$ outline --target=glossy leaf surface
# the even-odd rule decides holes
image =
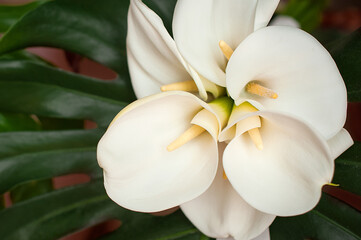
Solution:
[[[37,121],[29,115],[21,114],[0,113],[0,132],[14,131],[29,130],[40,130],[40,122]]]
[[[0,111],[17,112],[31,114],[35,114],[41,116],[65,118],[78,119],[87,119],[95,121],[99,125],[104,127],[108,125],[112,119],[126,104],[125,103],[116,101],[62,88],[57,86],[30,82],[0,81]],[[12,101],[8,101],[8,99],[12,99]]]
[[[90,131],[76,131],[31,132],[7,133],[0,133],[0,191],[2,194],[18,184],[29,181],[49,178],[74,172],[81,172],[86,173],[99,174],[100,170],[96,161],[95,147],[97,142],[100,137],[101,131],[94,130]]]
[[[201,236],[188,220],[184,216],[180,211],[165,217],[158,217],[146,214],[132,212],[121,208],[110,200],[106,194],[102,185],[102,180],[96,180],[90,183],[67,188],[51,192],[22,203],[16,204],[13,207],[0,212],[0,219],[2,223],[0,227],[0,231],[5,239],[13,240],[26,239],[55,239],[77,229],[93,225],[109,219],[118,219],[122,221],[122,225],[119,231],[107,236],[105,239],[119,239],[119,236],[126,236],[132,237],[123,239],[185,239],[190,235]],[[146,235],[154,230],[159,230],[150,235]],[[140,222],[143,224],[141,230],[139,227]]]
[[[0,6],[0,32],[5,32],[24,15],[42,4],[46,2],[47,1],[37,1],[23,5],[15,6]]]
[[[110,81],[105,81],[69,72],[32,61],[27,61],[23,60],[19,59],[8,59],[0,60],[0,74],[2,77],[0,81],[10,81],[33,82],[53,85],[83,92],[120,101],[130,101],[134,100],[133,93],[128,89],[126,84],[121,79]]]
[[[361,215],[359,211],[326,194],[324,194],[320,202],[316,208],[308,213],[300,216],[285,218],[278,217],[271,226],[271,238],[277,240],[293,240],[306,239],[329,240],[354,240],[361,239],[361,230],[360,225],[361,219]]]
[[[78,53],[105,65],[120,73],[127,70],[125,50],[126,22],[127,10],[129,5],[129,1],[103,1],[101,5],[98,0],[81,1],[63,0],[61,1],[52,1],[45,4],[23,17],[2,39],[0,45],[0,52],[3,53],[31,46],[50,46],[65,49],[69,51]]]
[[[79,228],[85,227],[102,221],[112,216],[116,207],[109,199],[104,192],[101,181],[98,181],[97,183],[82,185],[56,191],[16,204],[12,207],[0,212],[0,219],[2,223],[0,227],[0,231],[3,239],[55,239]]]
[[[51,179],[45,179],[43,180],[38,180],[40,181],[33,180],[20,185],[20,186],[15,187],[10,193],[10,197],[13,204],[33,198],[33,197],[47,193],[53,190],[53,186],[52,181]]]

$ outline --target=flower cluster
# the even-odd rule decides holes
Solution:
[[[345,86],[336,65],[327,51],[310,35],[296,28],[276,26],[266,27],[280,0],[179,0],[175,9],[173,23],[174,41],[164,27],[161,19],[140,0],[131,0],[128,19],[127,54],[132,84],[139,99],[124,109],[117,115],[100,141],[98,147],[98,161],[104,172],[104,181],[107,194],[119,205],[132,210],[146,212],[160,211],[179,205],[187,217],[207,236],[219,238],[252,239],[267,229],[276,216],[290,216],[304,213],[312,209],[320,199],[322,186],[331,182],[334,170],[334,159],[352,144],[352,140],[346,130],[342,128],[345,122],[347,99]]]

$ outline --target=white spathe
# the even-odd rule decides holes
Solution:
[[[140,98],[155,94],[160,92],[160,86],[176,82],[188,81],[193,79],[197,86],[201,99],[207,100],[207,90],[217,96],[218,87],[213,83],[204,78],[195,71],[183,58],[178,51],[174,41],[166,30],[162,21],[159,17],[140,0],[131,0],[128,15],[127,53],[128,63],[133,87],[137,97]]]
[[[130,73],[133,86],[138,98],[141,98],[156,93],[160,92],[160,86],[174,82],[190,80],[190,76],[182,64],[182,59],[177,49],[173,40],[169,35],[163,24],[162,20],[152,11],[148,8],[140,1],[131,1],[128,16],[127,52]],[[143,64],[148,61],[153,64]],[[167,68],[160,67],[167,66]]]
[[[173,31],[175,41],[180,52],[185,59],[196,71],[209,80],[221,86],[226,86],[225,68],[227,61],[219,47],[218,48],[219,41],[224,40],[230,47],[234,49],[250,34],[256,30],[267,25],[275,10],[278,4],[279,0],[264,0],[260,1],[248,0],[182,0],[177,2],[174,14],[173,23]]]
[[[251,35],[241,43],[235,51],[227,66],[227,89],[231,97],[235,100],[237,105],[247,100],[256,101],[258,106],[262,109],[280,112],[295,116],[319,131],[328,139],[336,135],[343,126],[346,118],[347,97],[345,85],[334,61],[325,48],[310,35],[297,28],[274,26],[261,29]],[[255,81],[263,86],[270,88],[278,94],[278,99],[263,97],[248,93],[244,87],[251,81]]]
[[[262,234],[251,240],[270,240],[270,233],[269,229],[266,229]],[[217,240],[236,240],[232,237],[230,237],[225,239],[223,238],[217,238]]]
[[[205,103],[193,95],[185,92],[173,92],[155,95],[139,102],[135,102],[118,115],[100,141],[98,145],[97,156],[99,164],[104,170],[104,180],[107,193],[113,200],[123,207],[133,210],[147,212],[155,212],[173,207],[197,197],[209,187],[213,180],[217,170],[218,160],[218,152],[216,140],[212,136],[217,136],[218,132],[207,133],[207,131],[183,146],[171,152],[167,151],[167,146],[176,139],[191,126],[191,122],[195,115],[203,108],[214,114],[213,110]],[[196,122],[206,126],[210,129],[219,130],[217,126],[209,127],[212,123],[220,124],[211,119],[211,123],[202,123],[202,118],[197,118]]]
[[[264,147],[262,151],[258,150],[250,138],[248,134],[236,135],[234,139],[229,143],[224,153],[223,160],[224,168],[229,180],[238,193],[251,205],[261,211],[280,216],[288,216],[301,214],[310,210],[317,204],[321,195],[321,190],[322,186],[330,182],[333,174],[334,165],[330,150],[326,140],[325,140],[309,127],[299,120],[283,115],[272,112],[261,111],[253,113],[262,117],[262,125],[259,129],[262,137]]]

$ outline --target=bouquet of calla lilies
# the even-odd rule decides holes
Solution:
[[[0,240],[87,240],[91,239],[114,240],[352,240],[361,239],[361,88],[361,16],[361,5],[340,0],[167,0],[18,0],[16,5],[7,5],[10,1],[0,0]],[[334,24],[352,11],[353,15],[342,25]],[[351,5],[351,11],[342,9]]]
[[[346,119],[347,94],[344,82],[333,59],[328,52],[314,37],[299,29],[286,26],[267,26],[280,0],[255,1],[251,0],[235,1],[179,0],[175,8],[173,23],[174,40],[168,33],[159,17],[140,0],[131,0],[128,17],[127,54],[132,84],[139,100],[132,103],[117,115],[98,144],[97,156],[99,164],[104,169],[104,183],[108,196],[121,206],[135,211],[148,212],[162,211],[179,205],[186,216],[205,235],[215,238],[253,239],[266,230],[277,216],[292,216],[302,214],[313,209],[320,200],[322,186],[332,183],[335,159],[353,144],[353,140],[343,127]]]

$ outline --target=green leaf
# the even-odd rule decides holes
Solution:
[[[55,1],[44,4],[28,14],[18,21],[3,37],[0,42],[0,54],[32,46],[47,46],[65,49],[69,51],[78,53],[105,65],[120,74],[128,73],[126,57],[125,43],[127,28],[127,16],[129,4],[129,0],[111,0],[103,1],[100,5],[98,0],[77,1],[69,0],[64,0],[60,1]],[[170,30],[174,7],[176,2],[175,0],[147,0],[146,3],[153,8],[162,17],[166,27]],[[128,88],[131,88],[128,80]]]
[[[361,218],[361,214],[355,209],[332,197],[324,194],[320,202],[315,209],[308,213],[300,216],[283,218],[284,217],[277,217],[275,221],[271,226],[270,230],[271,234],[271,239],[280,240],[297,240],[301,239],[334,240],[357,240],[361,239],[361,230],[360,226]]]
[[[125,80],[118,77],[117,80],[109,81],[100,80],[76,74],[32,61],[25,61],[17,59],[6,59],[4,60],[0,60],[0,74],[1,78],[0,81],[10,81],[35,82],[53,85],[83,92],[120,101],[133,101],[135,98],[133,93],[129,90]]]
[[[41,129],[44,130],[62,130],[79,129],[83,129],[84,127],[84,120],[79,120],[67,119],[57,118],[43,117],[39,117],[39,119],[41,123]]]
[[[96,160],[95,147],[102,133],[102,130],[74,130],[70,131],[29,132],[9,133],[0,133],[0,192],[3,193],[15,186],[22,183],[34,180],[45,179],[70,173],[79,172],[92,174],[94,176],[98,176],[101,172]]]
[[[200,235],[198,230],[178,211],[166,217],[155,217],[149,214],[138,214],[127,222],[125,222],[126,226],[121,226],[118,230],[110,235],[101,239],[107,240],[126,239],[143,240],[147,240],[190,239],[200,239]],[[196,236],[197,238],[193,238]]]
[[[37,240],[42,239],[56,239],[69,233],[84,227],[92,225],[113,217],[116,212],[118,207],[112,203],[105,193],[101,181],[97,181],[90,184],[80,185],[51,192],[14,205],[10,208],[0,211],[0,230],[2,239],[12,240],[29,239]]]
[[[328,1],[326,0],[301,0],[303,1],[295,0],[290,0],[287,4],[285,8],[282,13],[282,15],[287,15],[297,20],[300,24],[302,29],[309,32],[313,31],[317,27],[318,27],[321,22],[322,14],[323,10],[326,8]]]
[[[27,200],[36,196],[49,192],[53,190],[52,180],[50,179],[44,179],[46,180],[35,181],[31,181],[21,185],[14,188],[10,193],[11,200],[13,204],[16,203]]]
[[[19,114],[10,114],[0,113],[0,132],[10,131],[33,130],[40,130],[40,122],[35,120],[31,117],[27,115]],[[23,184],[17,187],[13,190],[10,193],[12,203],[16,203],[33,197],[50,191],[53,189],[51,180],[46,179],[41,181],[32,181],[28,183]],[[3,201],[0,203],[3,207],[4,205]],[[3,199],[2,195],[1,197],[2,201]]]
[[[20,50],[18,51],[12,52],[8,54],[5,54],[0,56],[0,60],[27,60],[38,63],[39,64],[52,66],[53,65],[49,62],[36,55],[29,52],[25,50]]]
[[[203,237],[185,217],[180,211],[164,217],[158,217],[146,214],[128,211],[120,207],[111,201],[105,193],[102,181],[96,180],[93,182],[51,192],[14,205],[10,208],[0,211],[0,230],[3,239],[12,240],[26,239],[30,240],[49,239],[55,239],[85,227],[90,226],[111,219],[120,219],[122,223],[121,229],[105,237],[105,239],[129,239],[139,240],[184,239],[208,239]]]
[[[23,5],[15,6],[0,6],[0,32],[5,32],[24,15],[29,12],[46,2],[47,1],[36,1],[31,3]]]
[[[337,65],[346,84],[348,93],[348,100],[352,102],[361,102],[361,57],[361,28],[350,35],[335,42],[328,46],[333,57]]]
[[[122,108],[126,106],[126,103],[116,101],[100,97],[51,85],[47,85],[38,83],[20,82],[10,82],[0,81],[0,111],[16,112],[21,113],[35,114],[41,116],[77,119],[88,119],[94,121],[100,126],[106,127],[112,119]]]
[[[5,200],[4,195],[0,195],[0,211],[5,208]]]
[[[69,150],[67,149],[55,151],[46,151],[38,153],[25,154],[0,160],[0,193],[3,193],[7,191],[12,187],[24,182],[35,179],[47,179],[53,176],[58,176],[73,173],[89,173],[93,175],[100,175],[101,173],[96,160],[96,147],[90,147],[88,148],[73,149]],[[67,159],[71,159],[71,161],[64,161]]]
[[[31,130],[40,130],[40,122],[36,121],[31,117],[27,115],[20,114],[16,114],[0,113],[0,132],[14,131]],[[52,189],[52,184],[51,180],[44,180],[40,182],[32,181],[29,183],[19,187],[10,192],[12,202],[18,202],[22,200],[25,200],[32,197],[42,193],[47,192]],[[4,205],[3,201],[1,204]],[[3,197],[0,198],[3,200]]]
[[[1,159],[18,155],[23,154],[41,152],[49,150],[74,149],[95,146],[100,138],[104,131],[102,130],[71,130],[67,131],[53,131],[31,132],[24,132],[0,133],[0,159]]]
[[[40,130],[40,123],[30,116],[28,115],[20,114],[0,113],[0,132],[14,131],[35,130]]]
[[[341,188],[359,195],[361,196],[361,142],[355,142],[353,146],[340,156],[335,162],[335,174],[333,180],[334,183],[340,184]]]
[[[4,35],[0,42],[0,53],[8,52],[32,46],[47,46],[65,49],[69,51],[78,53],[105,65],[119,73],[127,72],[125,47],[127,10],[129,5],[129,1],[110,0],[104,1],[100,4],[98,0],[77,1],[69,0],[64,0],[60,1],[52,1],[44,4],[28,14],[15,24],[8,33]]]

